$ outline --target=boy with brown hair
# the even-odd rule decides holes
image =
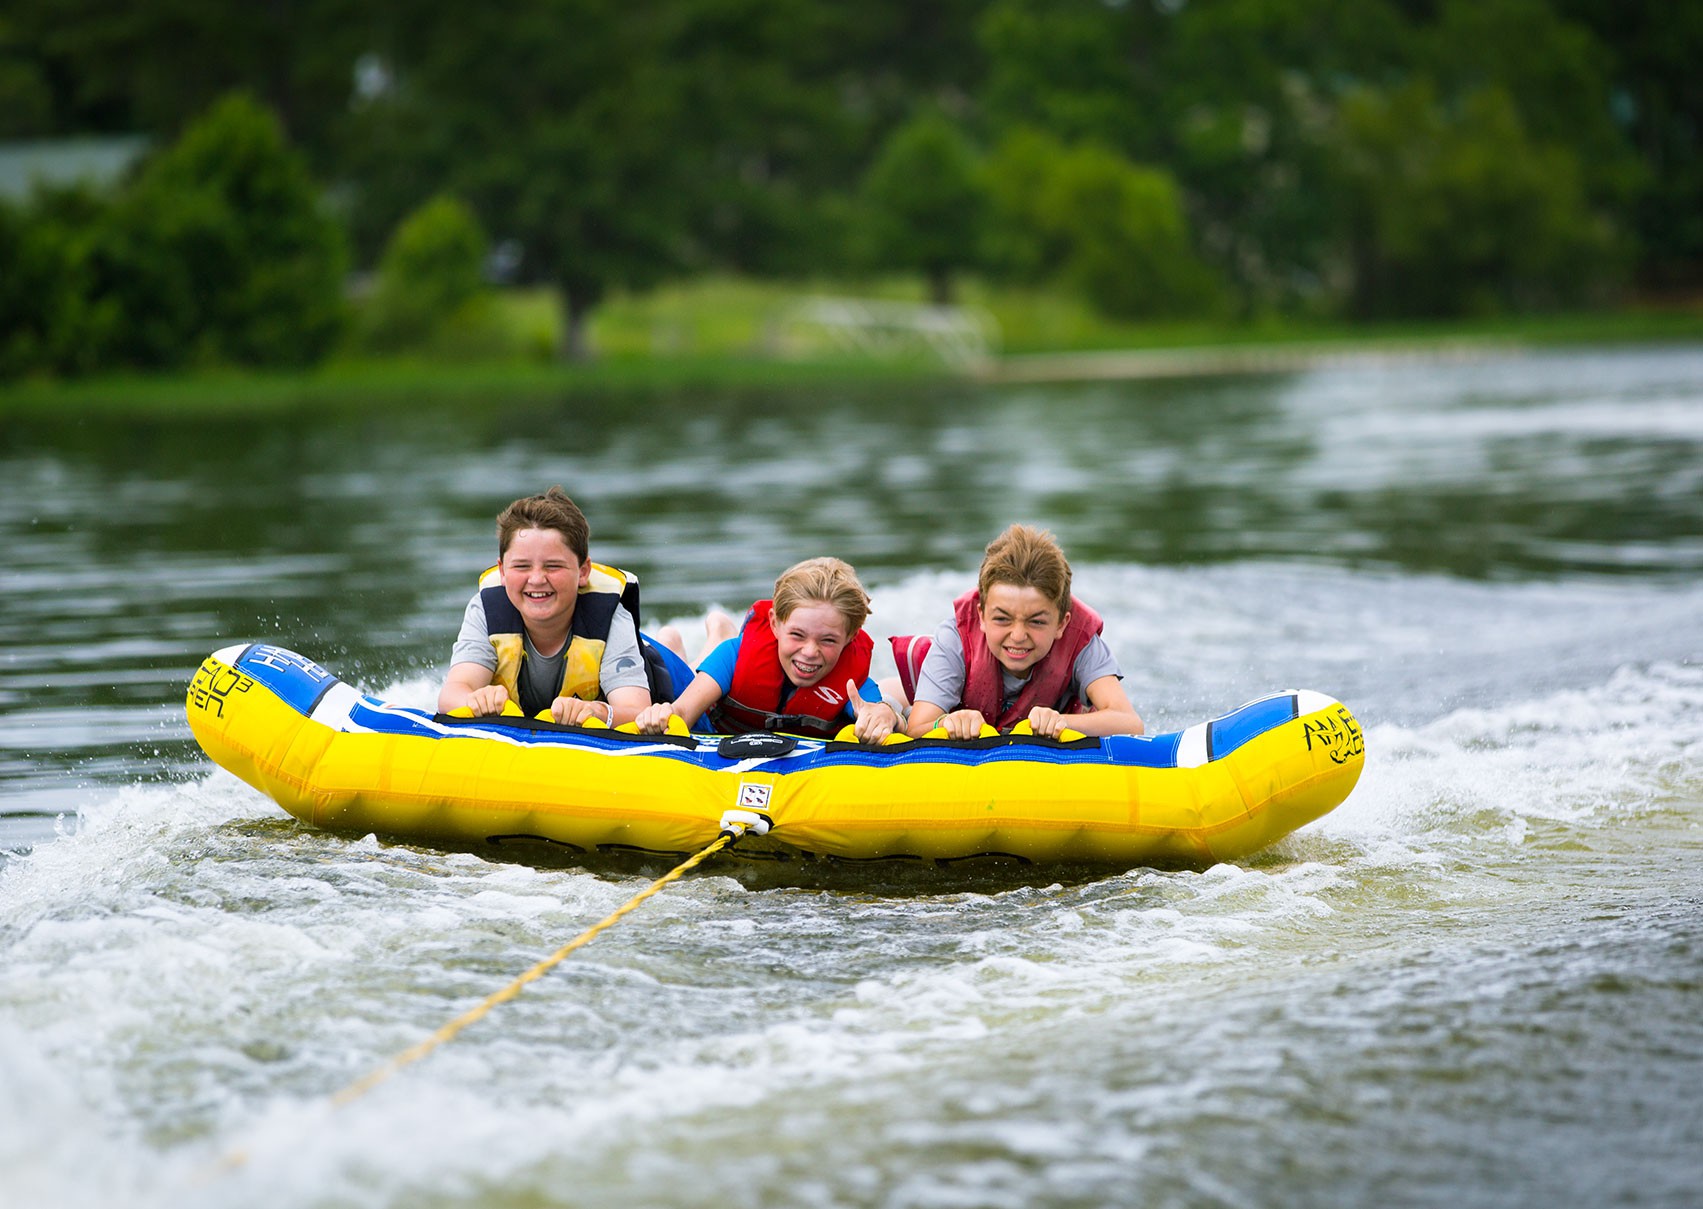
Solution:
[[[1004,732],[1026,720],[1036,735],[1055,737],[1066,728],[1089,735],[1142,734],[1144,726],[1121,686],[1118,665],[1101,636],[1100,616],[1071,594],[1071,568],[1050,532],[1015,523],[987,545],[976,588],[955,600],[953,617],[938,626],[932,638],[908,636],[891,639],[906,695],[913,703],[905,733],[917,738],[939,725],[952,738],[974,738],[986,723]]]
[[[514,501],[496,518],[500,561],[484,575],[467,607],[438,704],[440,713],[466,707],[476,715],[499,714],[512,701],[528,718],[545,714],[560,723],[578,724],[594,719],[610,726],[633,720],[651,701],[651,675],[636,622],[637,580],[626,572],[589,561],[589,526],[579,507],[557,486],[544,493]]]

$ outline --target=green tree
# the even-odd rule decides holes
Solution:
[[[1153,317],[1201,313],[1212,305],[1214,290],[1210,275],[1193,253],[1176,183],[1166,171],[1131,164],[1112,150],[1088,144],[1069,153],[1046,194],[1046,221],[1070,242],[1062,276],[1107,314],[1131,317]]]
[[[395,232],[379,264],[373,293],[367,304],[366,339],[377,347],[401,347],[426,341],[448,320],[480,295],[484,287],[483,270],[487,252],[487,239],[471,209],[454,197],[439,194],[408,216]]]
[[[1329,147],[1329,117],[1342,90],[1397,82],[1410,69],[1412,32],[1404,12],[1418,7],[1384,0],[1221,0],[1212,4],[1191,4],[1178,9],[1158,64],[1170,86],[1161,100],[1168,141],[1165,158],[1187,195],[1204,256],[1237,288],[1244,309],[1328,309],[1335,300],[1331,268],[1346,217]]]
[[[1395,95],[1416,80],[1430,80],[1457,147],[1471,126],[1485,139],[1503,138],[1481,111],[1487,94],[1502,96],[1526,150],[1557,161],[1538,169],[1529,155],[1519,171],[1560,174],[1570,199],[1590,212],[1587,224],[1552,215],[1554,227],[1581,230],[1629,207],[1641,177],[1612,115],[1631,106],[1613,91],[1605,43],[1567,13],[1586,13],[1602,31],[1619,20],[1622,8],[1594,0],[1240,0],[1160,5],[1108,5],[1085,0],[993,0],[979,28],[991,64],[982,96],[997,129],[1022,121],[1072,139],[1092,139],[1137,162],[1163,164],[1176,176],[1203,255],[1236,286],[1246,307],[1329,305],[1345,280],[1343,249],[1352,241],[1365,248],[1367,180],[1349,188],[1340,161],[1338,115],[1349,96]],[[1475,231],[1514,233],[1487,218],[1508,204],[1513,166],[1499,179],[1431,158],[1438,174],[1453,178],[1452,206],[1479,214]],[[1502,257],[1526,284],[1508,297],[1541,294],[1528,248],[1508,248]],[[1574,240],[1599,284],[1602,238]],[[1674,14],[1664,24],[1703,32],[1703,22]],[[1491,192],[1475,204],[1463,194],[1476,186]],[[1437,271],[1464,271],[1463,261],[1437,263]],[[1687,229],[1678,205],[1671,226]]]
[[[35,276],[27,266],[27,227],[19,208],[0,198],[0,379],[17,376],[35,367],[40,361],[35,346],[39,339],[33,323],[39,288]]]
[[[1135,162],[1163,166],[1178,184],[1196,245],[1215,270],[1236,287],[1248,309],[1312,300],[1324,290],[1323,271],[1340,220],[1339,200],[1332,192],[1323,128],[1336,90],[1353,83],[1385,79],[1406,61],[1406,23],[1391,0],[1219,0],[1202,4],[1105,4],[1089,0],[993,0],[979,28],[990,63],[984,94],[990,122],[1003,134],[1020,124],[1048,131],[1068,142],[1095,142]]]
[[[1557,0],[1556,9],[1591,31],[1607,55],[1608,111],[1640,162],[1642,178],[1626,209],[1642,243],[1639,278],[1656,289],[1693,291],[1703,284],[1703,116],[1703,7],[1660,0]]]
[[[1567,149],[1573,157],[1586,204],[1599,213],[1627,213],[1646,182],[1646,172],[1614,117],[1615,103],[1610,52],[1589,29],[1566,18],[1551,0],[1446,0],[1437,22],[1420,46],[1420,73],[1437,82],[1439,95],[1457,106],[1490,89],[1506,97],[1528,137],[1538,145]]]
[[[1094,141],[1136,158],[1153,159],[1164,151],[1165,93],[1176,82],[1164,80],[1157,66],[1174,24],[1164,4],[1105,4],[1094,0],[992,0],[980,16],[975,30],[988,67],[978,95],[991,128],[1000,134],[1023,128],[1046,130],[1064,142]]]
[[[522,248],[521,279],[557,287],[566,305],[565,355],[586,356],[586,321],[611,289],[641,290],[680,272],[725,265],[757,272],[806,272],[845,262],[851,194],[889,127],[937,92],[948,107],[963,102],[975,63],[968,16],[982,0],[919,6],[900,0],[836,7],[807,0],[639,0],[616,6],[589,0],[523,0],[491,11],[438,0],[393,1],[377,9],[387,86],[364,100],[353,121],[349,164],[359,187],[358,227],[366,247],[424,198],[447,188],[471,203],[492,238]]]
[[[52,96],[43,66],[34,53],[28,34],[19,30],[17,20],[10,15],[0,15],[0,140],[41,136],[50,132],[53,125]]]
[[[1389,93],[1367,89],[1346,99],[1341,114],[1344,179],[1355,201],[1352,246],[1354,312],[1360,315],[1442,315],[1549,306],[1602,295],[1614,286],[1623,252],[1610,225],[1589,206],[1576,153],[1566,146],[1536,142],[1527,132],[1509,96],[1495,88],[1485,89],[1456,106],[1442,105],[1430,83],[1421,80]]]
[[[1068,234],[1057,225],[1041,220],[1047,209],[1047,197],[1067,149],[1057,138],[1034,127],[1018,127],[1008,134],[989,157],[984,169],[990,198],[984,255],[989,268],[996,276],[1031,284],[1042,282],[1057,273],[1070,252]]]
[[[350,100],[356,62],[373,35],[361,0],[269,0],[265,3],[226,3],[214,0],[10,0],[0,30],[0,62],[8,58],[32,85],[29,95],[43,106],[31,135],[149,132],[164,141],[177,135],[225,94],[239,90],[259,96],[318,167],[326,167]]]
[[[1197,314],[1217,306],[1219,289],[1212,275],[1194,253],[1176,182],[1164,170],[1132,164],[1112,149],[1091,142],[1069,147],[1037,131],[1019,131],[999,147],[988,169],[996,216],[990,241],[993,262],[1012,275],[1033,280],[1056,276],[1108,314],[1131,317]]]
[[[824,5],[811,0],[673,0],[669,50],[671,87],[678,89],[676,148],[693,163],[694,203],[690,208],[692,260],[751,272],[805,275],[855,266],[858,230],[854,190],[887,137],[921,107],[964,120],[981,61],[973,39],[974,18],[986,0],[867,0],[856,5]]]
[[[253,99],[238,93],[218,103],[177,142],[148,163],[135,183],[118,198],[102,247],[103,291],[113,297],[125,319],[112,353],[121,362],[149,366],[230,361],[252,364],[307,364],[324,355],[338,335],[343,319],[342,286],[344,251],[340,228],[326,213],[301,157],[287,145],[277,121]]]
[[[0,379],[34,373],[76,373],[98,368],[109,349],[121,318],[115,301],[100,290],[100,256],[109,202],[86,187],[39,190],[26,206],[0,202]]]
[[[978,154],[963,133],[939,112],[923,112],[893,132],[863,180],[862,194],[869,216],[874,258],[884,266],[922,271],[927,277],[933,302],[948,306],[953,300],[952,274],[976,263],[981,246],[986,196]]]
[[[588,355],[585,321],[611,288],[646,288],[688,261],[691,209],[702,188],[691,176],[693,154],[674,140],[680,128],[679,95],[667,71],[667,5],[654,0],[612,6],[593,0],[523,0],[498,8],[471,8],[443,0],[389,6],[392,86],[370,99],[358,120],[357,176],[380,214],[400,215],[439,190],[467,198],[494,239],[516,241],[522,249],[521,279],[554,285],[563,295],[567,316],[562,352],[577,359]]]

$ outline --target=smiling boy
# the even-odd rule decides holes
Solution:
[[[634,581],[623,572],[588,561],[589,527],[582,512],[558,486],[546,493],[516,500],[498,516],[499,563],[485,575],[467,607],[438,704],[440,713],[467,706],[476,715],[498,714],[511,699],[529,718],[547,711],[556,722],[576,724],[595,718],[612,726],[631,720],[651,702],[650,683],[635,621],[622,599]]]
[[[1101,618],[1071,594],[1071,569],[1052,535],[1025,525],[1012,525],[987,546],[976,589],[955,600],[953,618],[939,625],[932,639],[893,639],[903,676],[913,645],[925,651],[917,671],[906,733],[918,738],[940,724],[951,738],[975,738],[985,723],[1004,731],[1027,719],[1034,733],[1055,738],[1065,727],[1089,735],[1142,734],[1144,727],[1123,689],[1118,664],[1101,636]]]
[[[713,730],[728,735],[775,729],[830,738],[850,723],[859,742],[880,745],[899,725],[898,710],[882,700],[878,686],[868,678],[872,640],[862,629],[870,608],[868,596],[852,567],[838,558],[820,557],[799,562],[778,576],[772,597],[754,602],[741,628],[715,647],[700,663],[695,678],[675,700],[658,702],[639,715],[638,728],[645,733],[662,733],[673,715],[691,726],[706,716]]]

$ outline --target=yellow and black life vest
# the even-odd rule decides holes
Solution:
[[[592,563],[589,584],[579,591],[571,622],[561,684],[555,695],[600,700],[600,670],[616,608],[625,604],[638,625],[638,580],[632,574],[607,565]],[[502,685],[517,704],[520,700],[519,671],[525,656],[524,625],[520,612],[506,595],[499,566],[488,569],[480,578],[480,593],[491,643],[496,653],[497,667],[492,680]]]

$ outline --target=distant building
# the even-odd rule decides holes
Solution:
[[[0,142],[0,200],[25,200],[38,186],[67,186],[81,183],[100,187],[115,184],[146,149],[149,141],[145,135],[130,135],[5,142]]]

